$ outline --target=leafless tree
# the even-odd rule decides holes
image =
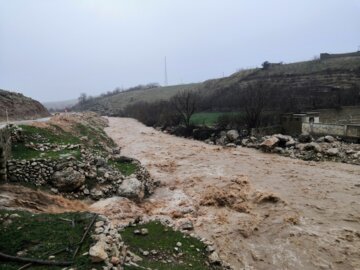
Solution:
[[[172,97],[170,101],[172,105],[177,112],[179,116],[180,116],[186,127],[189,127],[190,125],[191,116],[196,112],[199,101],[199,96],[196,92],[188,90],[189,91],[184,91],[180,92],[173,97]]]
[[[268,89],[267,85],[261,82],[249,83],[243,90],[242,93],[242,99],[243,107],[245,112],[244,119],[246,124],[249,131],[253,128],[257,128],[260,126],[261,122],[262,115],[265,108],[267,99],[269,98],[270,89]]]

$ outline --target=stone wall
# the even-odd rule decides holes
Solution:
[[[360,139],[360,125],[350,125],[328,124],[323,124],[317,123],[311,124],[307,123],[303,123],[302,126],[302,132],[320,136],[323,135],[328,135],[344,137],[359,139]]]
[[[0,182],[2,181],[6,181],[7,179],[7,172],[6,165],[7,161],[10,156],[11,152],[11,137],[9,128],[7,126],[4,126],[0,127]]]
[[[281,133],[282,131],[282,127],[280,126],[268,126],[270,127],[265,127],[255,128],[251,129],[251,135],[254,136],[259,136],[259,137],[272,134]]]
[[[320,59],[323,60],[335,58],[348,57],[353,57],[360,56],[360,51],[356,52],[350,53],[337,54],[321,53],[320,55]]]

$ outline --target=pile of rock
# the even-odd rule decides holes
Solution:
[[[45,143],[37,143],[35,144],[32,142],[29,143],[24,145],[27,147],[27,148],[42,152],[47,151],[51,151],[56,152],[64,150],[71,150],[80,149],[82,145],[78,144],[63,144]]]
[[[265,152],[277,153],[286,156],[293,158],[297,158],[305,160],[321,161],[326,160],[348,163],[360,165],[360,145],[347,143],[328,135],[315,139],[308,134],[302,134],[297,139],[290,136],[279,134],[273,134],[275,135],[263,137],[259,141],[255,138],[246,139],[242,140],[242,145],[246,147],[251,147],[260,149]]]
[[[55,159],[8,160],[7,165],[8,178],[12,182],[25,182],[33,184],[37,186],[47,186],[51,187],[51,191],[56,194],[60,193],[66,197],[71,198],[80,198],[89,197],[95,200],[116,196],[121,196],[137,200],[141,200],[146,196],[152,194],[157,184],[151,177],[148,171],[137,161],[132,159],[129,162],[135,163],[137,168],[133,175],[126,176],[109,164],[109,160],[90,152],[85,149],[81,149],[81,159],[79,160],[72,156]],[[117,162],[116,157],[112,157],[114,162]],[[120,157],[121,160],[126,158]]]
[[[93,262],[104,262],[106,266],[103,267],[104,270],[116,269],[120,270],[124,264],[128,259],[126,247],[123,242],[121,236],[118,231],[113,225],[107,218],[102,216],[100,221],[95,222],[95,227],[94,234],[91,236],[96,242],[90,249],[88,253],[90,257]]]
[[[243,137],[237,130],[230,130],[228,131],[223,131],[210,133],[206,133],[209,137],[203,141],[212,145],[219,145],[227,147],[235,147],[240,146],[259,149],[265,152],[277,153],[282,155],[305,160],[312,160],[317,161],[328,160],[356,164],[360,164],[360,145],[358,144],[347,143],[338,138],[328,135],[314,139],[310,134],[302,134],[295,138],[291,136],[280,134],[276,134],[259,138],[252,136]]]

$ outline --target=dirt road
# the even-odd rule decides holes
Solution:
[[[110,126],[106,131],[122,148],[122,154],[139,159],[145,165],[156,180],[160,180],[163,184],[145,204],[128,206],[134,211],[151,215],[170,216],[181,221],[185,218],[189,218],[193,221],[196,233],[214,242],[222,259],[228,262],[236,269],[360,269],[360,166],[329,162],[315,163],[282,157],[272,154],[265,154],[253,149],[244,148],[228,149],[216,146],[211,146],[201,142],[171,136],[147,127],[132,119],[120,118],[109,118]],[[98,203],[106,208],[106,213],[116,220],[121,203],[112,199]],[[128,214],[132,211],[127,208]]]

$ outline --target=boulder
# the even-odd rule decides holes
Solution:
[[[239,138],[239,134],[237,130],[229,130],[226,134],[227,139],[231,142],[233,142]]]
[[[260,144],[260,148],[264,151],[269,151],[273,149],[278,145],[279,141],[279,139],[275,137],[271,137],[267,139],[266,139]]]
[[[326,153],[327,155],[332,156],[337,156],[339,153],[339,149],[337,148],[331,148],[327,150]]]
[[[301,143],[308,143],[312,142],[312,136],[309,134],[301,134],[300,136],[299,134],[298,141]]]
[[[294,139],[292,137],[290,140],[285,143],[285,147],[291,147],[295,146],[296,143]]]
[[[335,142],[335,138],[329,135],[328,135],[324,137],[324,141],[328,143],[332,143]]]
[[[56,187],[59,191],[70,192],[79,189],[85,182],[85,175],[75,170],[71,167],[67,167],[67,168],[61,170],[54,173],[51,180],[52,185]]]
[[[108,247],[105,241],[101,240],[95,244],[95,245],[90,248],[89,253],[90,256],[92,261],[95,262],[100,262],[105,261],[108,257],[106,250]]]
[[[118,189],[118,195],[124,197],[138,199],[143,199],[144,197],[144,187],[142,183],[136,178],[126,178],[121,184]]]
[[[321,146],[318,143],[312,142],[311,143],[305,144],[303,148],[304,150],[309,151],[313,150],[313,151],[317,152],[321,152],[322,150]]]
[[[209,258],[210,265],[211,264],[215,265],[219,265],[221,264],[221,260],[218,254],[215,251],[211,253],[208,258]]]

